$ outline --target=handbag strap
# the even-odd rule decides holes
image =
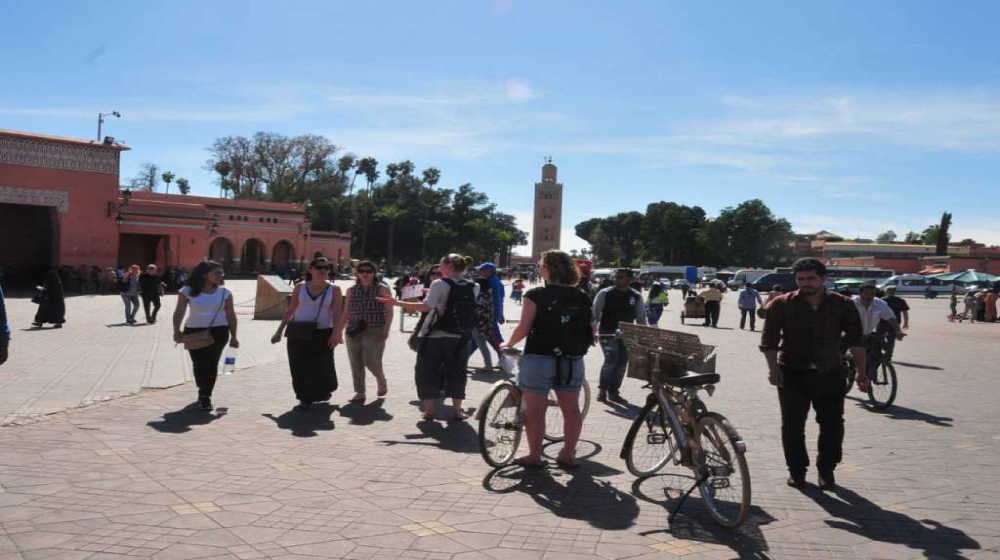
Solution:
[[[214,323],[219,313],[223,307],[226,299],[226,289],[221,286],[218,288],[222,290],[222,301],[219,306],[219,307],[213,316],[212,320],[211,320],[208,328],[214,327]]]
[[[323,304],[325,301],[326,296],[329,292],[332,287],[328,284],[323,293],[319,303],[316,315],[314,322],[318,325],[319,319],[322,312]],[[303,282],[301,285],[304,292],[308,295],[310,299],[313,299],[311,295],[308,290],[308,286],[306,282]]]

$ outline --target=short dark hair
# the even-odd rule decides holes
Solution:
[[[828,275],[826,265],[817,259],[808,257],[798,259],[792,266],[793,273],[806,272],[812,271],[818,275],[824,277]]]
[[[625,276],[629,278],[633,278],[634,276],[632,269],[624,267],[615,269],[615,276],[621,275]]]

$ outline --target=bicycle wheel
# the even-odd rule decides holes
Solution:
[[[564,438],[564,418],[558,405],[558,401],[554,390],[551,390],[548,395],[548,406],[546,414],[545,429],[544,439],[553,442],[561,442]],[[579,393],[579,407],[581,414],[581,421],[586,418],[590,405],[590,400],[591,396],[589,383],[584,379],[582,387]]]
[[[481,455],[490,466],[498,468],[509,464],[517,450],[521,437],[522,426],[518,414],[521,396],[520,391],[511,383],[507,382],[499,384],[494,388],[485,402],[484,409],[479,417],[479,444]]]
[[[665,466],[676,455],[678,447],[672,423],[656,397],[651,396],[632,424],[624,442],[622,456],[630,473],[639,478],[653,475]]]
[[[897,376],[893,365],[889,361],[883,360],[873,373],[869,373],[869,383],[868,394],[869,400],[874,407],[880,409],[885,409],[891,406],[895,399],[897,391]]]
[[[698,419],[698,428],[702,449],[700,461],[701,465],[696,468],[696,474],[708,476],[707,480],[700,485],[700,491],[713,518],[722,526],[732,528],[741,525],[748,515],[751,501],[751,486],[748,467],[745,457],[745,447],[735,430],[724,416],[714,413],[706,413]]]

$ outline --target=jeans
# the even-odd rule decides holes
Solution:
[[[601,345],[605,358],[600,374],[599,389],[607,391],[612,394],[618,394],[625,374],[628,362],[628,353],[623,341],[616,339],[602,339]]]
[[[132,295],[120,294],[125,304],[126,323],[132,324],[131,323],[135,322],[135,315],[137,314],[139,307],[139,299],[138,295]]]
[[[147,323],[155,323],[157,315],[161,307],[160,296],[158,295],[149,296],[143,295],[142,300],[145,317]],[[151,304],[153,308],[152,313],[150,313]]]
[[[844,380],[846,373],[841,366],[822,373],[817,370],[796,370],[783,366],[784,385],[778,391],[782,420],[781,433],[786,465],[791,476],[804,476],[810,463],[805,441],[805,426],[811,406],[815,411],[815,420],[819,426],[817,468],[820,474],[832,472],[841,460],[844,435],[844,405],[845,401]]]
[[[756,309],[741,309],[740,329],[744,329],[746,321],[748,314],[750,318],[750,329],[755,331],[756,313]]]
[[[488,347],[488,343],[485,336],[477,328],[473,328],[472,333],[472,337],[474,344],[470,345],[470,353],[474,352],[477,347],[482,355],[484,363],[484,367],[487,369],[493,369],[492,356]]]
[[[663,314],[664,310],[664,306],[661,304],[649,304],[647,307],[647,319],[650,326],[656,326],[661,318]]]
[[[716,327],[718,323],[721,306],[719,301],[705,301],[705,308],[706,314],[704,326],[709,326]]]

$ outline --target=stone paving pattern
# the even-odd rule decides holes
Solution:
[[[668,512],[691,482],[687,472],[669,468],[661,475],[638,481],[628,473],[617,453],[637,406],[594,405],[585,423],[581,470],[525,471],[515,466],[491,472],[479,456],[473,424],[420,421],[412,383],[413,356],[400,332],[392,335],[386,357],[391,392],[387,398],[348,406],[350,379],[343,347],[336,351],[341,387],[330,404],[295,413],[287,368],[283,360],[270,360],[219,380],[214,414],[193,410],[194,384],[117,399],[55,414],[29,424],[0,427],[0,559],[215,559],[406,558],[443,560],[745,558],[1000,558],[1000,457],[994,412],[1000,325],[946,324],[946,301],[913,300],[912,335],[896,350],[901,383],[897,406],[885,413],[872,412],[851,394],[846,413],[847,439],[836,492],[797,491],[785,486],[777,400],[753,334],[733,328],[738,318],[732,296],[724,304],[721,329],[679,325],[677,307],[672,304],[660,326],[687,330],[720,347],[719,369],[724,378],[707,406],[728,416],[747,441],[755,504],[749,521],[737,531],[723,530],[709,518],[696,492],[670,525]],[[88,341],[59,331],[16,332],[16,344],[48,346],[53,357],[32,367],[38,375],[76,375],[66,367],[71,354],[86,363]],[[469,406],[473,408],[500,374],[474,373],[469,384]],[[589,380],[595,382],[602,357],[593,350],[586,360]],[[627,380],[625,396],[640,405],[644,395],[638,382]],[[91,319],[103,329],[109,317]],[[125,331],[139,337],[144,327]],[[554,457],[559,444],[546,449]]]

